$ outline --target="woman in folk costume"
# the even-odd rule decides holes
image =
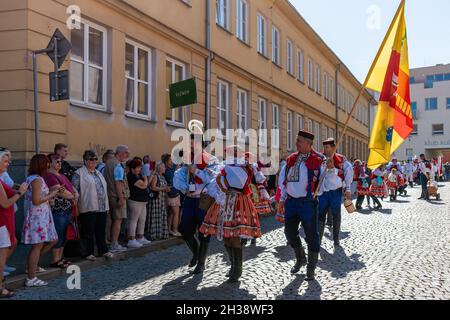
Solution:
[[[252,179],[252,182],[249,187],[252,191],[251,196],[255,208],[260,216],[266,216],[272,214],[272,209],[269,201],[270,197],[266,189],[266,181],[260,184],[256,182],[255,175]],[[249,152],[245,153],[245,160],[249,163],[254,165],[256,156]],[[259,161],[257,164],[257,170],[261,173],[261,165]]]
[[[387,197],[387,189],[384,177],[384,173],[381,166],[378,168],[372,171],[371,178],[372,182],[369,189],[369,194],[372,199],[376,205],[375,210],[377,210],[382,209],[382,205],[378,199],[380,197],[382,198]]]
[[[243,250],[241,239],[248,239],[259,238],[261,235],[259,216],[255,208],[251,199],[251,190],[249,187],[254,176],[257,184],[262,184],[266,179],[256,166],[245,161],[244,152],[238,146],[234,146],[228,149],[228,155],[232,150],[234,157],[228,157],[219,174],[208,188],[208,193],[215,198],[216,202],[208,211],[200,230],[206,236],[216,236],[220,240],[224,240],[225,248],[229,256],[231,263],[231,269],[228,275],[230,283],[238,282],[242,274]]]
[[[389,173],[387,184],[389,189],[390,197],[390,201],[394,201],[397,199],[397,195],[399,183],[399,179],[398,172],[396,168],[392,168],[390,175]]]
[[[356,207],[357,211],[362,209],[362,204],[366,196],[369,195],[369,177],[366,173],[363,166],[361,161],[359,160],[355,160],[354,165],[354,180],[356,177],[357,183],[356,192],[357,198]]]

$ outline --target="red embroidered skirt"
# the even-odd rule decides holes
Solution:
[[[398,183],[394,181],[388,181],[387,184],[388,188],[391,189],[397,189],[398,187]]]
[[[356,194],[359,196],[364,196],[369,195],[370,192],[369,187],[365,188],[362,183],[363,182],[359,181],[358,182],[356,190]]]
[[[232,219],[229,221],[224,221],[223,226],[220,226],[220,206],[216,203],[209,209],[200,228],[200,231],[207,236],[216,236],[219,232],[223,234],[223,238],[245,238],[249,239],[254,238],[261,238],[261,233],[260,222],[258,213],[249,196],[239,193],[236,198],[234,210]],[[222,228],[224,230],[218,230]]]
[[[383,181],[382,185],[380,185],[372,184],[370,187],[370,194],[371,196],[380,197],[386,197],[387,195],[387,188],[385,183]]]

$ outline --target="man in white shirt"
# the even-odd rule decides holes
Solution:
[[[322,166],[322,175],[324,175],[323,182],[318,193],[319,197],[319,220],[320,240],[322,241],[327,213],[330,209],[333,217],[333,238],[335,247],[340,246],[339,239],[341,220],[341,212],[342,196],[344,189],[346,199],[351,200],[351,184],[353,180],[353,168],[350,162],[342,155],[336,153],[336,144],[334,138],[330,138],[323,142],[324,150],[324,154],[328,159]]]
[[[281,199],[278,208],[278,212],[285,215],[285,235],[296,256],[296,263],[291,270],[292,275],[299,272],[300,268],[307,264],[307,274],[306,281],[312,281],[315,277],[315,269],[318,261],[318,257],[320,250],[320,242],[318,228],[318,217],[317,202],[314,198],[314,194],[318,186],[322,164],[324,159],[324,156],[314,151],[312,147],[314,139],[314,134],[304,131],[300,131],[298,135],[296,144],[298,152],[293,154],[287,159],[286,164],[281,171],[280,178]],[[306,235],[306,240],[308,248],[308,260],[306,257],[299,234],[299,224],[301,223]]]
[[[413,164],[412,164],[410,160],[408,160],[406,164],[404,166],[404,173],[408,182],[409,182],[411,188],[413,188],[413,177],[414,171],[415,169]]]

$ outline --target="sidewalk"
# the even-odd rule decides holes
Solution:
[[[80,266],[81,271],[84,271],[104,265],[113,263],[119,261],[129,259],[129,258],[143,256],[151,252],[163,250],[173,246],[177,246],[185,243],[181,238],[171,238],[166,240],[152,242],[150,245],[135,249],[130,249],[124,252],[114,254],[115,256],[113,259],[99,258],[94,262],[80,259],[71,259],[74,265]],[[6,278],[5,284],[8,289],[15,290],[24,287],[25,280],[27,275],[22,272],[22,273],[15,276],[10,276]],[[66,270],[55,268],[45,268],[47,271],[38,275],[41,280],[49,280],[67,275]]]

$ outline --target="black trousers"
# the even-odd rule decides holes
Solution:
[[[80,241],[81,253],[82,257],[86,257],[90,255],[94,255],[94,240],[97,245],[98,255],[101,256],[108,252],[108,249],[106,243],[106,230],[107,212],[89,212],[80,214],[78,218],[80,225]]]

